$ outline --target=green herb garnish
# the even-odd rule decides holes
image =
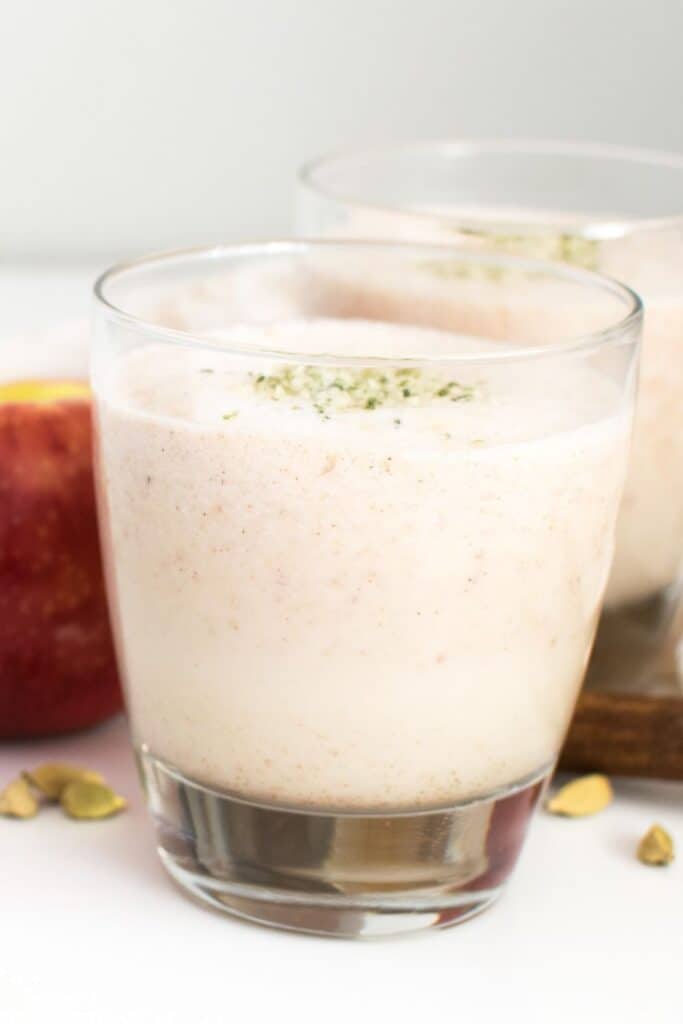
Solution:
[[[496,251],[528,258],[563,262],[589,270],[597,270],[599,265],[599,241],[568,233],[520,235],[508,234],[489,234],[459,229],[459,233],[475,237],[482,246],[475,251]],[[442,279],[478,279],[499,282],[507,273],[507,268],[477,261],[467,262],[449,259],[424,261],[422,267]]]
[[[328,419],[331,412],[358,410],[374,410],[381,407],[420,406],[431,404],[436,400],[469,401],[475,397],[475,387],[451,380],[444,383],[443,377],[422,371],[418,368],[394,368],[387,370],[368,368],[360,370],[342,368],[286,365],[271,374],[257,376],[252,383],[256,391],[274,401],[307,399],[320,416]],[[394,419],[395,425],[400,425],[400,419]]]

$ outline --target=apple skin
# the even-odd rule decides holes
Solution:
[[[91,448],[91,406],[88,397],[42,402],[0,400],[0,740],[52,735],[93,725],[121,710],[122,702],[106,602],[96,517]]]

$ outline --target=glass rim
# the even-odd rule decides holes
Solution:
[[[359,195],[327,187],[319,179],[321,171],[336,164],[355,159],[393,155],[426,154],[463,157],[513,154],[544,157],[571,157],[587,159],[605,159],[624,164],[644,164],[654,168],[666,168],[683,172],[683,155],[669,151],[604,143],[557,140],[456,137],[451,139],[446,138],[418,139],[339,149],[325,153],[304,163],[298,170],[296,182],[322,197],[334,202],[383,213],[403,213],[418,220],[433,221],[434,213],[420,211],[397,204],[366,201]],[[540,222],[507,219],[499,224],[483,216],[439,213],[440,219],[461,227],[467,231],[485,236],[491,233],[494,222],[497,231],[501,226],[533,236],[560,231],[569,232],[577,237],[600,241],[648,230],[659,230],[683,225],[683,207],[680,211],[658,217],[630,217],[590,216],[580,223],[573,224],[570,220],[553,221],[551,217]]]
[[[288,239],[184,248],[155,253],[115,264],[99,275],[92,286],[96,308],[109,320],[150,335],[170,344],[232,355],[306,362],[313,365],[386,365],[506,363],[581,353],[622,341],[643,320],[643,304],[639,295],[630,287],[605,275],[557,261],[525,258],[503,253],[465,249],[438,244],[348,239]],[[621,318],[603,328],[560,339],[543,346],[520,342],[516,347],[497,352],[473,353],[417,353],[398,356],[366,355],[274,349],[251,344],[241,345],[199,335],[195,331],[164,326],[130,312],[115,303],[106,294],[108,286],[127,275],[157,267],[192,265],[245,258],[300,254],[310,251],[328,251],[332,250],[407,253],[478,264],[508,267],[578,284],[610,295],[624,303],[626,311]],[[434,329],[446,334],[456,335],[460,332],[427,324],[407,324],[402,325]],[[267,322],[235,321],[234,326],[266,326]]]

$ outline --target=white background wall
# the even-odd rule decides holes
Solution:
[[[675,0],[0,0],[0,259],[123,255],[157,247],[287,233],[294,169],[308,156],[352,143],[374,140],[463,134],[584,138],[683,150],[683,1]]]

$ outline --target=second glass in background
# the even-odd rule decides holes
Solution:
[[[306,236],[360,237],[428,241],[558,260],[597,271],[626,282],[643,296],[646,310],[640,390],[629,473],[618,526],[616,554],[589,674],[588,684],[618,691],[678,692],[683,675],[681,577],[683,553],[683,192],[683,157],[591,145],[463,141],[415,143],[346,153],[315,162],[304,169],[300,181],[297,228]],[[527,335],[530,313],[501,276],[497,300],[488,311],[491,336]],[[462,307],[455,316],[453,328],[465,329],[472,310]],[[579,332],[583,329],[577,310],[571,328]],[[455,262],[451,271],[457,276],[463,271]]]

